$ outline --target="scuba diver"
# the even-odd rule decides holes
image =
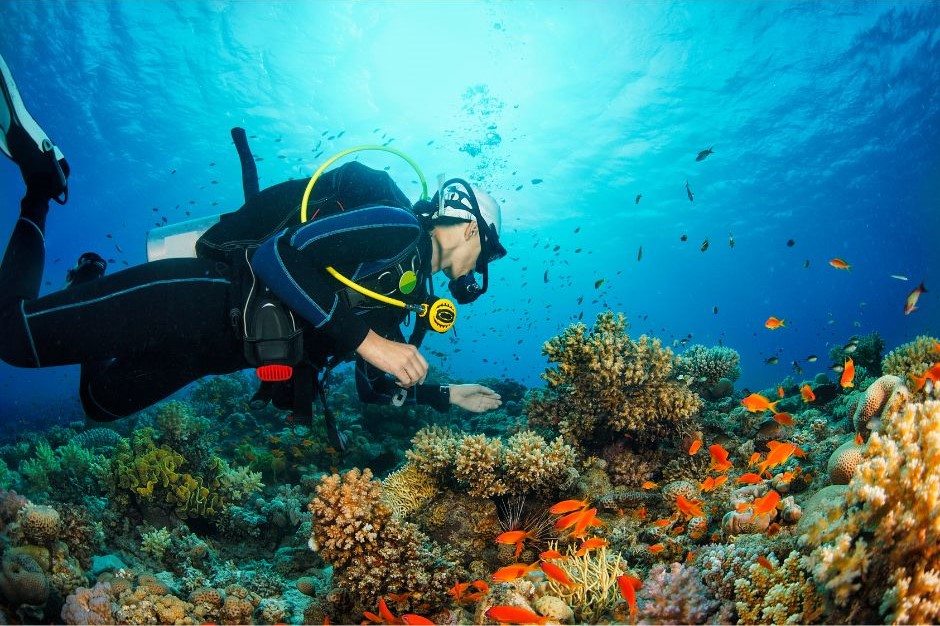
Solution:
[[[79,399],[89,419],[108,422],[138,412],[202,377],[254,368],[261,383],[251,403],[257,409],[270,402],[300,418],[311,419],[314,401],[321,400],[331,445],[342,450],[346,444],[327,405],[324,392],[326,374],[339,363],[355,359],[357,395],[367,403],[427,405],[444,412],[453,404],[477,413],[499,407],[502,399],[492,389],[476,384],[440,386],[425,383],[429,365],[417,349],[429,328],[444,333],[454,324],[456,310],[452,302],[434,295],[431,274],[444,272],[453,298],[460,304],[471,303],[487,290],[489,264],[507,253],[499,241],[500,207],[491,196],[460,178],[443,182],[432,199],[424,197],[413,205],[386,173],[353,161],[323,173],[330,160],[308,181],[288,181],[259,191],[255,167],[242,129],[232,129],[242,163],[245,204],[196,236],[193,256],[158,259],[105,276],[107,262],[95,253],[83,253],[62,290],[38,298],[45,258],[44,237],[49,201],[67,202],[69,166],[60,150],[27,112],[6,64],[0,56],[0,149],[20,167],[27,189],[0,268],[0,359],[12,365],[31,368],[81,364]],[[406,342],[400,326],[412,322],[412,334]]]

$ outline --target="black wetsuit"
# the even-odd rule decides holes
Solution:
[[[87,416],[104,422],[133,414],[204,376],[230,373],[250,367],[244,354],[243,307],[245,303],[244,272],[232,272],[232,264],[209,258],[173,258],[146,263],[38,298],[45,255],[43,234],[48,200],[27,194],[0,269],[0,359],[18,367],[40,367],[81,364],[80,398]],[[329,264],[353,280],[368,278],[382,288],[382,270],[393,261],[414,265],[419,287],[409,297],[421,300],[429,284],[431,245],[429,235],[412,212],[406,198],[398,189],[396,206],[344,206],[342,188],[335,195],[344,211],[300,224],[298,217],[252,251],[250,269],[303,322],[305,362],[316,371],[332,361],[351,359],[370,328],[385,338],[404,342],[400,327],[406,311],[357,297],[325,272]],[[358,358],[356,369],[358,395],[365,402],[390,402],[400,388],[382,372]],[[292,214],[300,202],[301,180],[269,187],[245,203],[278,214]],[[427,404],[443,411],[448,407],[447,394],[435,385],[420,385],[410,389],[405,403]],[[349,163],[350,170],[394,187],[386,173]],[[419,345],[427,328],[418,320],[410,342]],[[362,203],[361,188],[351,195]],[[376,200],[388,204],[387,196]]]

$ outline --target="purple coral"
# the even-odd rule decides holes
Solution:
[[[660,563],[652,568],[637,598],[637,604],[640,616],[640,623],[651,624],[701,624],[707,622],[712,614],[718,609],[719,605],[699,579],[698,570],[693,567],[687,567],[679,563],[672,563],[669,569]]]

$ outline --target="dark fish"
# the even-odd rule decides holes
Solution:
[[[281,142],[282,141],[282,137],[278,137],[278,138],[274,140],[277,144],[277,142]]]
[[[110,239],[114,237],[113,236],[111,233],[107,233],[106,236],[106,237]]]
[[[217,180],[213,180],[212,179],[211,184],[218,184],[218,181]]]
[[[535,185],[539,184],[543,182],[543,179],[539,178],[535,178],[531,179],[531,184]]]
[[[431,141],[428,141],[426,145],[429,146],[433,144],[434,142],[434,140],[429,140]]]
[[[605,281],[605,279],[599,279],[595,281],[594,285],[595,289],[598,289]]]
[[[642,197],[642,194],[637,194],[635,198],[635,204],[638,204]]]
[[[582,248],[576,248],[574,251],[576,254],[581,252],[582,250]]]
[[[792,239],[788,239],[786,243],[787,247],[792,247],[795,245],[795,241]]]
[[[764,360],[765,364],[776,364],[779,362],[779,358],[775,356],[773,356],[766,359]]]
[[[214,162],[210,162],[209,165],[211,167],[215,166],[217,164]]]
[[[805,269],[809,267],[810,263],[809,259],[807,259],[804,261],[803,268]]]
[[[637,261],[639,262],[642,258],[643,249],[640,245],[637,256]]]
[[[576,234],[580,231],[580,227],[576,227],[573,232]]]
[[[709,240],[706,238],[703,242],[700,248],[700,252],[704,252],[708,249],[709,245]]]
[[[718,314],[718,308],[719,307],[715,306],[713,308],[713,314]]]
[[[555,245],[553,249],[553,252],[556,252],[560,250],[560,245]]]
[[[171,175],[176,173],[176,171],[178,170],[174,169],[170,171]]]
[[[687,181],[685,186],[687,193],[688,198],[690,202],[694,202],[694,195],[692,190],[691,190],[689,182]]]
[[[123,251],[119,245],[115,244],[116,251],[120,253],[123,253]]]
[[[791,364],[794,371],[797,375],[802,375],[803,371],[799,364],[795,359]]]
[[[342,137],[344,135],[345,131],[346,130],[342,130],[335,136],[338,138]]]
[[[703,160],[713,153],[713,147],[708,148],[710,149],[703,150],[699,152],[695,160],[698,162]]]
[[[682,234],[680,237],[680,241],[684,242],[688,240],[688,236],[686,234]]]
[[[579,305],[583,303],[584,297],[582,294],[577,300],[577,304]]]
[[[524,186],[520,184],[514,189],[517,191],[521,190],[523,187]]]
[[[734,243],[733,233],[732,235],[729,231],[729,247],[733,249],[734,247],[735,241]]]
[[[583,318],[584,313],[582,310],[579,314],[577,319],[580,320]]]
[[[548,283],[549,280],[548,275],[548,270],[545,270],[543,277],[543,281],[544,283]]]

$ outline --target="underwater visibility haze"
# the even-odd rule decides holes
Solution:
[[[277,409],[248,404],[257,385],[253,372],[202,380],[139,414],[104,425],[85,420],[78,398],[78,366],[21,370],[0,362],[0,601],[9,623],[407,623],[649,622],[664,623],[935,623],[940,620],[940,523],[931,507],[940,499],[940,279],[940,2],[916,2],[55,2],[5,0],[0,48],[29,111],[69,160],[69,202],[49,209],[42,296],[60,290],[80,253],[97,251],[112,274],[147,262],[146,237],[152,229],[237,210],[246,200],[231,128],[245,129],[262,187],[309,177],[334,154],[364,145],[393,147],[415,161],[434,193],[439,176],[467,178],[501,203],[504,257],[490,265],[488,293],[457,311],[456,329],[423,342],[433,383],[484,383],[502,394],[503,407],[485,414],[360,404],[349,366],[338,368],[329,396],[337,422],[353,444],[345,454],[329,444],[320,414],[304,426]],[[422,191],[414,168],[389,152],[360,151],[344,157],[387,172],[413,203]],[[10,239],[24,187],[18,167],[0,158],[0,193],[7,206],[0,241]]]

